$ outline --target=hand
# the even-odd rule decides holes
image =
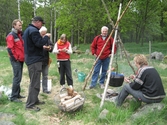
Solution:
[[[47,33],[44,35],[50,37],[52,35],[49,33]]]
[[[98,57],[96,56],[98,55],[94,54],[95,57]]]
[[[62,49],[63,52],[67,52],[67,49],[65,48]]]
[[[49,51],[51,48],[52,47],[48,46],[44,45],[43,48],[44,49]]]
[[[124,80],[126,83],[130,83],[131,82],[129,78],[130,77],[125,77]]]
[[[131,79],[133,79],[137,76],[133,75],[130,75],[129,78]]]

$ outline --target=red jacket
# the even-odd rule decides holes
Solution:
[[[24,62],[24,45],[22,37],[21,32],[16,30],[13,28],[11,32],[7,35],[6,40],[7,46],[7,50],[11,60],[17,61]]]
[[[107,36],[105,39],[106,40],[103,40],[101,35],[97,36],[96,36],[93,41],[91,45],[91,49],[92,55],[96,54],[98,56],[100,53],[102,49],[108,38]],[[105,59],[106,58],[111,54],[113,42],[113,38],[111,37],[108,42],[106,46],[103,51],[103,52],[99,58],[100,59]],[[114,53],[116,53],[116,49],[117,49],[115,44],[114,49]]]
[[[62,52],[62,51],[58,53],[57,56],[58,61],[60,58],[60,60],[63,59],[70,59],[70,54],[69,54],[65,52]],[[69,44],[68,40],[67,42],[64,43],[66,44],[61,45],[57,44],[57,49],[65,49],[63,48],[69,49],[70,42]]]

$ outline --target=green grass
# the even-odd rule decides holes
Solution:
[[[26,98],[21,104],[13,103],[7,100],[7,98],[4,94],[0,99],[0,112],[13,114],[16,116],[12,120],[15,124],[20,125],[39,125],[37,124],[44,125],[48,124],[57,125],[67,125],[67,124],[71,125],[75,124],[76,125],[86,125],[84,124],[93,125],[125,125],[123,124],[132,125],[144,125],[157,124],[164,125],[167,121],[167,99],[165,98],[162,102],[166,105],[162,111],[156,111],[155,113],[151,113],[139,119],[131,119],[132,114],[136,112],[136,111],[140,106],[140,104],[133,100],[127,100],[121,108],[116,108],[114,104],[110,102],[105,101],[103,106],[101,109],[100,106],[101,100],[96,97],[96,93],[104,93],[97,85],[96,89],[88,90],[84,90],[85,97],[85,101],[83,109],[79,111],[71,113],[61,112],[58,108],[55,103],[55,95],[59,93],[60,84],[59,83],[59,76],[56,63],[55,55],[51,54],[49,55],[53,60],[49,69],[49,79],[52,79],[52,94],[48,95],[42,93],[38,94],[40,99],[46,101],[46,104],[39,107],[42,109],[39,113],[25,110],[25,106]],[[82,91],[85,82],[78,82],[78,75],[75,71],[75,69],[88,75],[93,64],[95,60],[91,54],[84,54],[86,53],[78,54],[75,53],[71,55],[71,64],[75,89],[78,91]],[[0,85],[4,85],[10,87],[12,83],[12,70],[8,56],[6,50],[0,52],[1,61],[0,66],[1,77],[0,78]],[[146,54],[144,55],[149,55],[148,44],[149,43],[145,43],[143,47],[134,43],[126,43],[124,45],[129,55],[129,59],[133,66],[133,60],[134,54],[139,53]],[[149,64],[156,68],[160,75],[164,84],[165,90],[167,93],[167,66],[162,61],[150,60]],[[121,59],[119,51],[118,50],[118,54],[114,56],[114,63],[117,57],[118,64],[118,68],[119,72],[124,73],[125,77],[133,73],[133,72],[129,65],[124,55]],[[21,85],[22,89],[22,94],[27,96],[29,81],[28,73],[26,64],[24,66],[23,73],[23,77]],[[165,55],[167,55],[167,43],[152,43],[152,52],[155,51],[161,52]],[[106,117],[107,118],[101,119],[99,117],[99,115],[103,109],[107,109],[109,112]],[[90,45],[83,44],[78,47],[83,52],[90,48]],[[108,86],[112,89],[120,90],[122,88],[115,88]],[[88,85],[91,83],[89,78]]]

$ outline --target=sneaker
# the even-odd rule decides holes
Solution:
[[[72,89],[74,87],[71,85],[68,86]]]
[[[103,89],[105,88],[105,85],[104,84],[100,84],[100,88]]]
[[[31,107],[26,107],[26,111],[27,110],[37,111],[35,112],[40,111],[40,108],[38,107],[33,106]]]
[[[65,87],[65,85],[61,85],[61,89],[64,89]]]
[[[92,89],[96,87],[94,86],[90,86],[92,85],[88,86],[88,89]]]

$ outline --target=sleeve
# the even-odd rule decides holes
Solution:
[[[52,48],[48,51],[50,52],[54,51],[53,50],[54,45],[49,38],[49,46]]]
[[[12,35],[8,35],[6,39],[7,46],[7,50],[9,55],[12,61],[13,60],[17,60],[17,56],[14,48],[14,37]]]
[[[32,40],[35,45],[36,46],[40,48],[43,48],[43,45],[47,44],[47,43],[49,39],[49,37],[47,36],[42,37],[39,32],[33,31],[35,32],[31,33]]]
[[[72,48],[70,43],[69,42],[69,47],[67,51],[68,54],[72,54],[73,53]]]
[[[52,53],[58,54],[59,52],[58,48],[57,47],[57,42],[56,42],[53,49]]]
[[[96,54],[97,45],[97,41],[99,37],[100,36],[96,36],[93,40],[92,44],[91,45],[91,49],[92,55]]]
[[[141,78],[136,77],[133,81],[133,82],[130,83],[130,87],[135,90],[139,90],[142,86],[143,84],[143,80],[139,79]]]

